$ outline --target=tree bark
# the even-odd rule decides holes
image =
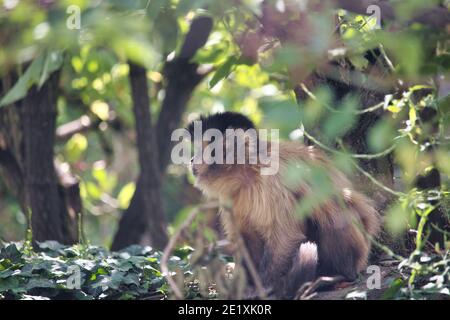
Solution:
[[[175,60],[167,63],[164,71],[164,75],[168,82],[166,93],[156,127],[159,151],[159,160],[160,170],[164,172],[169,161],[170,154],[173,144],[170,138],[172,132],[176,129],[180,122],[182,115],[186,108],[187,103],[194,89],[202,80],[208,71],[198,71],[199,65],[190,61],[199,49],[204,46],[212,29],[212,19],[208,17],[197,17],[192,23],[189,31],[187,34],[179,55]]]
[[[146,74],[146,70],[142,67],[130,63],[130,71],[129,75],[132,94],[133,106],[133,110],[136,128],[136,135],[139,159],[140,172],[135,192],[128,208],[124,213],[119,223],[119,227],[112,244],[112,250],[117,250],[132,244],[143,243],[143,238],[148,230],[150,237],[150,244],[156,248],[161,249],[164,247],[167,241],[166,226],[166,222],[162,204],[160,191],[161,187],[161,176],[158,164],[158,151],[156,137],[151,124],[150,105],[148,93],[148,86]]]
[[[39,90],[35,85],[29,91],[26,97],[14,104],[1,109],[0,120],[1,125],[0,138],[0,165],[2,169],[0,173],[7,183],[8,187],[18,199],[24,212],[32,220],[28,221],[32,231],[33,242],[49,240],[55,240],[64,244],[74,244],[78,239],[77,214],[81,209],[81,204],[72,211],[65,201],[69,198],[79,200],[79,192],[66,193],[65,188],[70,184],[60,185],[55,170],[53,150],[56,120],[56,110],[57,88],[59,77],[59,72],[55,72]]]

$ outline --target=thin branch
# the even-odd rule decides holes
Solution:
[[[304,128],[302,128],[303,134],[317,145],[323,149],[332,153],[340,154],[344,155],[348,155],[353,158],[362,159],[373,159],[382,157],[387,155],[392,152],[395,148],[395,145],[392,145],[388,148],[381,152],[374,154],[355,154],[342,152],[338,150],[328,147],[306,131]]]
[[[56,138],[61,141],[63,141],[67,140],[77,133],[81,133],[86,131],[90,129],[94,126],[94,121],[91,120],[88,116],[84,115],[77,119],[61,125],[56,129]]]
[[[181,48],[178,58],[179,59],[189,60],[193,58],[197,51],[205,45],[211,31],[213,25],[211,17],[205,16],[199,16],[192,21],[190,28],[185,38],[185,40]]]
[[[344,111],[337,109],[334,108],[329,105],[318,100],[316,96],[310,91],[304,83],[301,83],[300,86],[305,93],[312,99],[319,102],[320,103],[332,112],[337,113],[347,113],[356,114],[358,115],[370,112],[373,112],[383,107],[385,102],[381,102],[375,105],[361,110],[353,111]]]
[[[84,115],[79,118],[61,125],[56,129],[56,139],[59,141],[65,141],[69,139],[74,135],[78,133],[83,133],[95,128],[103,121],[99,118],[93,119],[87,115]],[[108,118],[105,122],[114,126],[120,124],[119,120],[112,112]]]
[[[170,137],[172,133],[179,125],[182,115],[186,108],[187,103],[195,88],[204,78],[208,74],[209,70],[202,70],[198,64],[189,62],[198,50],[204,46],[212,29],[212,18],[205,16],[201,16],[193,20],[189,31],[186,36],[178,57],[171,61],[167,62],[163,72],[167,80],[166,95],[161,107],[161,111],[156,126],[156,133],[158,141],[159,157],[159,166],[161,171],[164,171],[169,161],[172,144]]]
[[[168,266],[168,261],[173,250],[179,238],[183,231],[188,228],[201,210],[205,210],[214,208],[218,208],[218,203],[212,202],[198,206],[192,209],[187,218],[183,223],[177,230],[174,235],[170,238],[168,243],[163,252],[160,264],[161,266],[161,271],[166,278],[167,281],[177,299],[185,299],[181,289],[177,285],[173,279]]]
[[[353,165],[357,170],[369,179],[373,183],[385,191],[398,197],[401,196],[405,196],[405,194],[401,192],[396,191],[386,186],[380,182],[374,177],[369,173],[363,169],[354,161],[350,160]],[[339,154],[348,154],[329,147],[322,143],[310,134],[303,128],[303,132],[306,137],[312,141],[317,145],[323,149],[332,153]],[[394,150],[395,146],[391,146],[391,147],[387,149],[380,153],[371,155],[367,154],[349,154],[351,157],[356,158],[371,159],[380,157],[388,154]]]
[[[402,196],[406,196],[406,194],[394,190],[386,186],[382,183],[380,182],[372,175],[365,170],[360,167],[355,161],[351,160],[350,160],[354,167],[361,173],[369,179],[373,183],[385,191],[393,195],[398,197]],[[345,149],[342,143],[340,143],[341,148]]]

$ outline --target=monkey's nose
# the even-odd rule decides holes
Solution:
[[[197,176],[198,174],[198,169],[194,167],[192,167],[192,172],[194,176]]]

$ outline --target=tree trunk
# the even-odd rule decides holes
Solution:
[[[145,243],[145,237],[148,233],[149,239],[149,244],[158,249],[163,249],[167,241],[166,226],[166,222],[162,204],[161,193],[161,175],[158,164],[158,153],[157,142],[151,122],[150,105],[148,94],[148,86],[146,74],[146,70],[139,66],[130,63],[130,72],[129,76],[132,93],[134,118],[135,116],[136,135],[139,158],[140,172],[135,192],[128,208],[123,214],[119,224],[118,230],[112,244],[112,250],[118,250],[132,244],[141,243]]]
[[[58,176],[55,171],[53,148],[55,132],[57,89],[59,73],[55,72],[39,90],[35,85],[29,91],[26,97],[14,104],[4,107],[0,112],[0,174],[13,194],[17,197],[25,214],[32,220],[28,222],[32,230],[33,241],[55,240],[64,244],[73,244],[78,240],[77,213],[81,210],[80,206],[79,195],[72,190],[70,194],[66,192],[64,186],[58,184]],[[67,205],[65,201],[70,198],[78,201],[78,209]],[[5,86],[2,93],[7,91]],[[73,189],[73,183],[69,186]]]
[[[130,64],[130,82],[134,107],[133,108],[135,118],[140,169],[140,173],[137,183],[136,190],[129,207],[123,214],[116,234],[113,241],[111,250],[119,250],[129,245],[138,243],[151,245],[158,249],[163,249],[167,243],[166,222],[160,192],[165,170],[169,162],[172,143],[170,138],[172,132],[178,126],[187,103],[194,89],[206,75],[198,70],[199,65],[189,62],[198,50],[205,44],[212,29],[212,19],[205,16],[194,19],[188,32],[178,57],[167,63],[164,69],[164,75],[167,81],[166,96],[163,102],[157,123],[153,128],[149,109],[148,85],[145,69],[136,65]]]

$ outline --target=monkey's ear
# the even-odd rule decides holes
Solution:
[[[225,112],[221,113],[218,113],[206,116],[202,116],[197,120],[190,123],[187,129],[192,136],[194,129],[194,125],[195,121],[200,121],[202,124],[202,130],[203,132],[209,129],[217,129],[223,133],[229,128],[236,129],[241,129],[246,130],[251,128],[255,128],[254,124],[250,119],[243,115],[239,113],[235,112]]]

